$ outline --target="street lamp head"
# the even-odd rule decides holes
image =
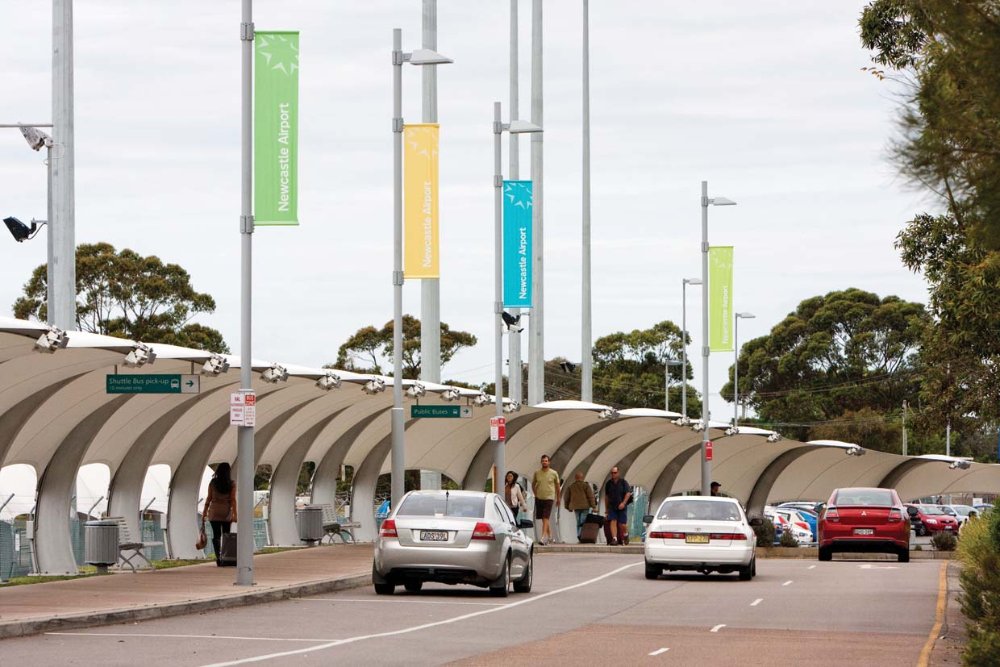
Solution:
[[[528,121],[516,119],[517,120],[512,120],[510,124],[503,126],[510,134],[522,134],[541,133],[544,131],[542,127]]]
[[[715,197],[709,199],[708,202],[710,205],[717,206],[732,206],[738,203],[725,197]]]
[[[702,285],[703,281],[699,278],[683,278],[683,284],[688,285]]]
[[[453,60],[441,54],[429,49],[418,49],[410,53],[404,55],[404,61],[408,62],[412,65],[428,65],[449,64],[453,63]]]
[[[755,314],[748,312],[744,312],[742,313],[737,313],[736,316],[737,318],[748,319],[753,319],[756,317]]]
[[[5,224],[16,241],[20,243],[33,237],[37,230],[37,226],[35,221],[32,222],[30,227],[15,217],[8,217],[3,219]]]
[[[53,139],[46,133],[34,127],[26,126],[21,126],[19,129],[30,147],[37,152],[44,147],[51,147],[53,144]]]

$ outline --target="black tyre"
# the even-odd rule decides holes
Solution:
[[[662,569],[660,566],[651,564],[647,562],[645,564],[645,578],[648,580],[657,580],[662,573]]]
[[[751,563],[746,566],[742,566],[738,568],[739,579],[742,581],[749,581],[752,579],[754,571],[754,562],[752,559]]]
[[[379,574],[373,561],[372,574],[372,581],[376,594],[381,595],[393,595],[396,586],[387,580]]]
[[[909,549],[903,548],[898,551],[898,562],[903,563],[908,563],[910,560],[910,554]]]
[[[522,593],[529,593],[531,590],[533,578],[533,553],[529,553],[529,557],[525,569],[524,573],[520,579],[514,582],[513,587],[515,592]]]
[[[832,550],[828,547],[820,547],[819,552],[818,559],[821,561],[832,561]]]
[[[751,563],[751,577],[755,577],[757,575],[756,568],[756,558],[754,557]]]
[[[489,590],[490,594],[495,597],[507,597],[509,593],[510,583],[510,556],[508,555],[499,578],[490,585]]]
[[[422,581],[415,581],[411,580],[404,583],[404,587],[407,592],[413,593],[417,593],[421,591],[423,583]]]

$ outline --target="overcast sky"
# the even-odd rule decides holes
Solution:
[[[710,243],[735,246],[735,308],[758,316],[740,324],[740,341],[765,334],[803,299],[850,287],[925,302],[926,283],[902,267],[892,241],[907,219],[930,205],[896,176],[886,157],[898,100],[892,88],[860,70],[869,62],[856,33],[863,1],[671,2],[592,0],[591,9],[593,337],[681,318],[681,278],[700,276],[700,181],[709,180],[710,195],[736,199],[738,207],[710,210]],[[151,2],[84,0],[75,2],[76,242],[104,241],[186,267],[196,289],[213,294],[219,309],[199,322],[220,329],[235,353],[239,344],[240,84],[239,0]],[[260,228],[254,235],[254,358],[313,365],[334,361],[339,344],[364,324],[381,325],[392,318],[391,30],[402,27],[405,51],[420,47],[422,0],[256,0],[256,28],[301,30],[300,228]],[[492,101],[508,102],[508,0],[438,0],[438,49],[456,61],[439,69],[442,261],[441,316],[451,327],[474,332],[481,342],[446,365],[441,377],[477,383],[492,380],[493,271]],[[581,152],[581,3],[577,0],[546,0],[545,5],[545,357],[580,358]],[[0,122],[50,122],[51,3],[40,0],[6,0],[0,4]],[[45,218],[45,156],[29,151],[16,129],[0,131],[0,217]],[[31,243],[0,238],[0,314],[8,314],[33,268],[46,260],[45,231]],[[530,108],[530,0],[521,0],[521,118]],[[717,395],[732,362],[731,354],[712,354],[710,378],[716,419],[732,411]],[[690,289],[688,311],[697,387],[700,381],[700,288]],[[419,69],[404,69],[404,118],[421,121]],[[409,280],[404,289],[404,311],[419,316],[420,286]],[[529,176],[528,139],[523,139],[521,177]]]

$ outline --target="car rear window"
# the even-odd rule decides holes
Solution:
[[[483,518],[485,513],[485,496],[439,495],[434,495],[416,495],[410,496],[403,501],[397,514],[407,516],[443,516],[456,517]]]
[[[695,500],[685,500],[681,501],[670,501],[661,506],[657,519],[739,521],[741,517],[738,507],[734,502],[718,502]]]
[[[835,503],[844,506],[856,505],[863,506],[880,506],[889,507],[894,505],[892,494],[889,490],[884,490],[873,489],[869,490],[858,490],[842,491],[838,492]]]

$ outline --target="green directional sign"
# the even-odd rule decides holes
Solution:
[[[200,376],[188,374],[108,374],[106,378],[106,393],[111,394],[196,394],[200,392]]]
[[[411,418],[472,418],[472,408],[469,406],[453,405],[411,405]]]

